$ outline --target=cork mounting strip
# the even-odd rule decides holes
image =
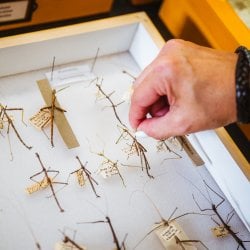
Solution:
[[[80,146],[72,129],[65,116],[63,112],[59,112],[55,109],[55,116],[54,120],[59,132],[61,135],[66,145],[69,149],[74,148]],[[38,80],[37,83],[46,105],[50,106],[51,104],[51,97],[52,89],[47,79],[41,79],[43,80]],[[57,99],[55,103],[57,107],[61,107],[60,106]]]

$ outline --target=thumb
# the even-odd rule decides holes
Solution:
[[[149,136],[159,140],[162,139],[166,139],[172,136],[177,136],[180,131],[178,131],[178,127],[174,119],[171,119],[171,115],[168,113],[163,116],[159,117],[155,117],[144,119],[140,124],[137,129],[137,131],[142,131]]]

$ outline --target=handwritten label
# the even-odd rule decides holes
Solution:
[[[85,179],[85,174],[83,170],[84,169],[80,169],[75,172],[78,183],[80,186],[84,186],[86,182]]]
[[[79,247],[74,246],[72,243],[68,242],[64,243],[65,242],[57,242],[55,245],[55,246],[54,250],[79,250]],[[82,250],[87,250],[87,248],[83,246],[80,246]]]
[[[119,172],[116,166],[112,165],[108,165],[108,166],[103,167],[98,170],[98,172],[102,177],[106,179],[107,178],[111,177],[111,176],[119,174]]]
[[[31,124],[36,128],[40,130],[44,128],[45,127],[50,124],[51,118],[51,113],[49,109],[43,109],[45,110],[41,110],[29,119]]]
[[[0,118],[0,129],[3,129],[4,125],[3,126],[3,122]]]
[[[219,226],[211,229],[214,236],[218,238],[222,238],[228,235],[229,234],[228,230],[224,227],[223,226]]]
[[[163,240],[168,241],[172,240],[172,239],[180,233],[180,230],[179,230],[172,224],[169,225],[164,227],[162,231],[160,232],[160,236]]]
[[[154,231],[160,240],[165,249],[177,249],[181,248],[179,244],[181,244],[183,249],[188,250],[197,250],[197,248],[192,244],[192,240],[190,240],[179,224],[174,221],[171,222],[166,225],[163,221],[161,224],[155,224],[154,229]],[[180,241],[190,241],[188,243],[182,242]],[[178,244],[177,242],[178,239],[180,242]]]
[[[34,184],[31,186],[26,188],[26,192],[29,194],[31,194],[35,192],[39,191],[48,187],[49,186],[49,182],[53,182],[52,181],[49,177],[49,179],[45,177],[46,178],[41,179],[43,180],[39,182]]]
[[[94,80],[97,76],[95,74],[91,72],[90,67],[87,65],[80,65],[82,66],[67,67],[51,72],[49,72],[45,74],[52,87],[55,88],[61,86],[79,82],[82,82]]]

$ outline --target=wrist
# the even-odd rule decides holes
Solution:
[[[238,54],[238,58],[236,66],[235,80],[236,88],[236,95],[237,117],[237,121],[243,123],[250,123],[250,50],[242,46],[241,46],[237,48],[235,52]]]

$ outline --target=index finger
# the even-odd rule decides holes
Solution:
[[[137,86],[136,87],[131,98],[131,102],[129,114],[129,118],[132,128],[136,129],[139,125],[146,117],[152,105],[161,97],[154,89],[154,87],[145,80],[145,82],[144,83]]]

